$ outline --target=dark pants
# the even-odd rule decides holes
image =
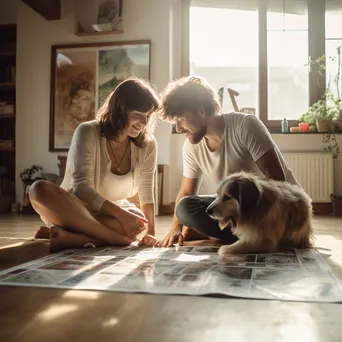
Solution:
[[[206,212],[207,207],[215,200],[216,196],[188,196],[181,199],[178,203],[176,210],[176,215],[180,223],[198,232],[206,235],[212,237],[224,240],[230,243],[237,241],[237,239],[231,232],[229,226],[222,230],[219,228],[218,221],[211,218]]]

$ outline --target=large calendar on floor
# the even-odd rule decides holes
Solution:
[[[147,248],[130,246],[125,248],[113,247],[91,248],[68,250],[26,263],[4,271],[0,272],[0,285],[48,287],[52,288],[77,289],[163,294],[202,295],[220,295],[247,298],[289,300],[295,301],[338,302],[342,301],[342,291],[340,283],[318,251],[314,249],[302,250],[291,250],[286,253],[234,255],[219,256],[216,246],[184,246],[168,248]]]

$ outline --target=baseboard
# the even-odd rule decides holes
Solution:
[[[174,214],[175,202],[173,202],[168,205],[160,205],[159,210],[159,216],[166,215],[172,215]]]
[[[313,208],[313,211],[314,215],[328,215],[332,214],[332,203],[330,202],[328,203],[314,203],[312,204]]]

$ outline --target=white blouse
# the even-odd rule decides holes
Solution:
[[[107,170],[106,174],[103,180],[99,190],[100,195],[110,201],[115,203],[121,207],[125,208],[132,207],[136,206],[132,203],[129,202],[125,199],[131,197],[138,192],[138,188],[134,181],[134,172],[133,168],[127,173],[123,175],[117,175],[111,172],[111,164],[109,164]]]
[[[139,198],[141,204],[150,203],[154,203],[154,178],[157,160],[157,144],[154,136],[150,136],[142,149],[131,143],[131,171],[124,175],[116,175],[110,172],[111,164],[107,149],[106,138],[101,136],[100,125],[97,121],[93,120],[79,125],[76,129],[73,136],[68,154],[64,179],[60,187],[75,194],[80,200],[84,202],[91,211],[99,211],[105,200],[115,201],[118,205],[126,203],[125,199],[132,196],[138,192]]]

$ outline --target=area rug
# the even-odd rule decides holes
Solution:
[[[314,249],[300,250],[292,250],[282,253],[219,256],[217,246],[186,246],[167,248],[146,248],[130,246],[125,248],[114,247],[92,248],[65,251],[40,258],[0,272],[0,285],[96,290],[120,292],[135,292],[160,294],[199,295],[218,295],[247,298],[312,302],[342,302],[342,286],[318,251]]]

